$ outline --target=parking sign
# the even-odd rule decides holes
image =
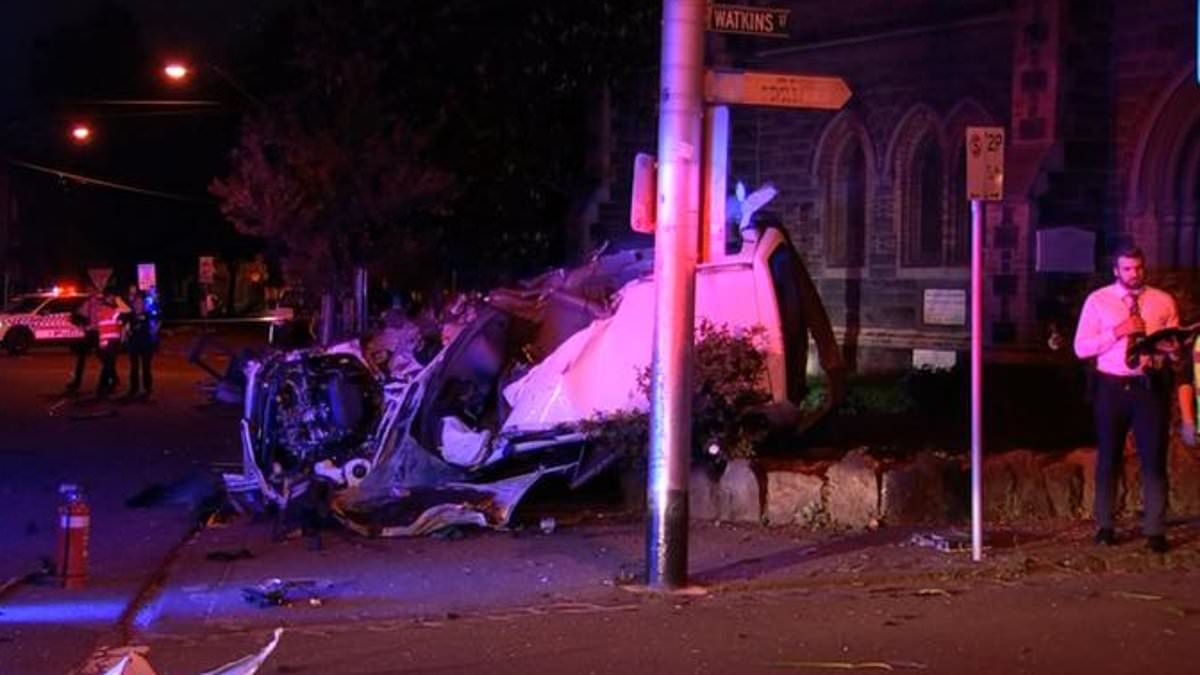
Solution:
[[[142,263],[137,265],[137,272],[138,286],[139,290],[149,290],[156,286],[156,269],[154,263]]]
[[[1004,129],[1000,127],[968,127],[966,131],[967,199],[972,200],[997,201],[1003,198],[1004,149]]]
[[[214,257],[210,256],[199,256],[198,277],[199,283],[204,284],[211,284],[214,282],[215,268],[215,262]]]

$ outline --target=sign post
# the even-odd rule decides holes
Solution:
[[[688,551],[688,491],[690,470],[695,273],[700,221],[704,52],[704,15],[706,7],[703,0],[663,0],[662,40],[660,68],[661,81],[658,132],[658,169],[654,259],[655,291],[649,451],[647,465],[647,513],[646,582],[651,589],[670,590],[686,586]]]
[[[654,231],[655,312],[650,393],[650,431],[647,467],[647,503],[646,582],[651,589],[668,590],[687,585],[688,497],[691,438],[695,279],[696,258],[716,259],[724,254],[724,205],[729,133],[728,105],[757,105],[830,110],[843,107],[851,93],[841,78],[750,72],[705,72],[704,35],[706,12],[709,31],[787,38],[789,10],[714,4],[706,7],[704,0],[663,0],[657,166],[649,155],[636,158],[630,225],[637,231]],[[645,198],[652,190],[657,194],[653,203]],[[703,221],[705,242],[699,241]]]
[[[154,263],[139,263],[137,266],[137,285],[139,290],[144,291],[148,291],[156,287],[156,267]]]
[[[701,242],[700,261],[711,262],[725,258],[727,215],[726,211],[728,150],[730,127],[729,107],[724,105],[707,105],[705,111],[703,183],[705,191],[702,223],[704,230]]]
[[[984,218],[984,201],[999,201],[1003,194],[1004,131],[1001,127],[968,127],[966,131],[967,196],[971,203],[971,454],[972,530],[972,559],[980,562],[982,555],[982,338],[983,333],[982,316],[982,241]]]

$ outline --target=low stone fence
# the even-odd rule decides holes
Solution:
[[[865,447],[846,452],[840,460],[732,461],[716,479],[703,467],[693,467],[689,496],[690,516],[695,519],[843,528],[868,528],[880,525],[958,522],[970,518],[970,458],[928,451],[909,460],[875,459]],[[1046,518],[1089,518],[1094,492],[1095,448],[1082,448],[1065,452],[1018,450],[985,456],[983,479],[984,517],[988,523],[1007,523]],[[1172,440],[1169,456],[1170,508],[1173,517],[1200,515],[1200,457]],[[1131,445],[1127,450],[1117,490],[1117,507],[1125,516],[1136,514],[1142,503],[1137,457]]]

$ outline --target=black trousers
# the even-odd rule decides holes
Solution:
[[[82,381],[86,366],[86,362],[90,354],[98,349],[99,341],[99,333],[95,330],[86,330],[82,340],[71,347],[76,356],[72,380],[67,385],[69,389],[77,389],[82,385]]]
[[[1142,530],[1145,536],[1164,535],[1167,500],[1166,458],[1170,409],[1169,388],[1147,377],[1121,378],[1098,374],[1094,409],[1098,448],[1095,477],[1094,517],[1099,528],[1113,528],[1113,512],[1117,483],[1117,469],[1122,468],[1125,443],[1129,430],[1133,431],[1140,467],[1144,512]]]
[[[115,390],[118,384],[118,379],[116,371],[116,364],[119,347],[115,342],[97,348],[97,354],[101,363],[101,369],[97,389],[97,393],[102,396],[110,394]]]
[[[151,369],[151,364],[153,353],[153,349],[140,349],[130,348],[128,353],[129,359],[129,392],[131,396],[138,394],[140,385],[142,391],[149,395],[152,391],[153,380]]]

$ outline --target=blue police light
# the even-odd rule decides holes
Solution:
[[[120,599],[104,600],[97,599],[89,601],[47,602],[24,604],[5,604],[0,616],[0,624],[59,624],[109,622],[117,620],[125,609],[125,602]]]

